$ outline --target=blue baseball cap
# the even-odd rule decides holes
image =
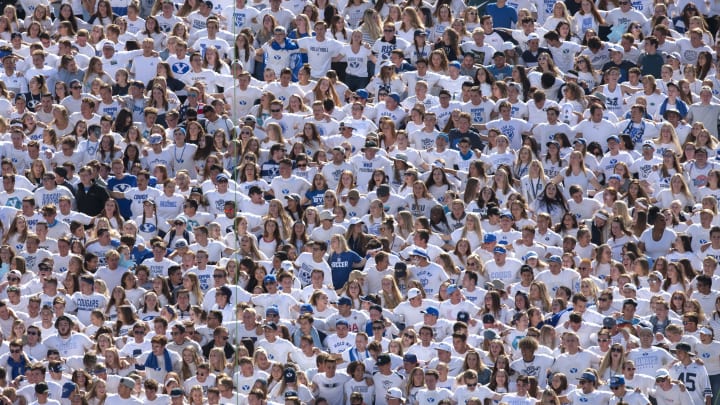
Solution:
[[[263,284],[273,283],[277,283],[277,280],[275,275],[271,274],[267,275],[263,278]]]
[[[612,135],[607,138],[608,143],[611,140],[619,143],[620,141],[619,137],[616,135]]]
[[[161,144],[163,140],[162,136],[157,134],[155,135],[150,136],[149,141],[149,143],[150,145]]]
[[[490,233],[486,233],[483,237],[483,243],[492,243],[497,241],[497,236],[494,234]]]
[[[496,246],[493,251],[495,253],[506,254],[507,252],[507,251],[504,247],[500,246]]]
[[[338,305],[352,305],[352,301],[350,298],[346,297],[342,296],[344,297],[340,297],[338,301]]]
[[[279,310],[278,306],[274,305],[271,305],[267,307],[265,312],[267,316],[269,314],[274,314],[279,315]]]
[[[562,260],[560,256],[556,255],[552,255],[548,260],[548,262],[561,263],[562,263]]]
[[[410,255],[413,256],[417,256],[425,258],[430,261],[430,257],[426,250],[422,248],[414,248]]]
[[[615,375],[610,378],[610,382],[609,384],[611,388],[614,388],[625,385],[625,381],[624,376],[620,375]]]
[[[594,374],[590,372],[583,372],[579,378],[577,380],[594,382],[596,381],[596,378]]]
[[[427,307],[425,310],[421,311],[421,313],[434,316],[439,317],[439,311],[436,307],[430,306],[431,307]]]

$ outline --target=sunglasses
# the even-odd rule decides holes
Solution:
[[[611,352],[622,353],[623,351],[623,349],[621,348],[613,348],[612,347]]]

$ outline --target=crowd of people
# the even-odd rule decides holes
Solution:
[[[720,141],[720,64],[717,60],[719,1],[579,0],[503,0],[477,7],[461,1],[331,0],[139,0],[21,0],[16,4],[3,3],[0,19],[0,151],[3,188],[0,197],[0,404],[80,404],[491,405],[718,405],[720,385],[720,273]]]

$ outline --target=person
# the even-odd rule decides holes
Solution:
[[[675,345],[676,351],[677,363],[670,367],[669,376],[684,383],[687,391],[690,395],[693,404],[704,404],[711,400],[713,394],[711,390],[710,382],[707,371],[704,365],[695,363],[692,357],[695,355],[690,345],[684,342],[681,342]]]
[[[48,402],[119,401],[158,403],[388,403],[459,402],[517,405],[603,403],[717,402],[720,363],[717,358],[720,232],[716,218],[719,80],[712,32],[716,32],[715,4],[683,0],[669,5],[640,1],[499,1],[482,8],[451,0],[429,7],[421,1],[282,2],[212,1],[112,3],[100,0],[94,12],[92,1],[54,3],[54,23],[44,5],[5,6],[0,16],[0,120],[3,193],[0,197],[0,336],[0,358],[8,373],[0,404],[43,401],[43,379],[49,388]],[[625,392],[606,388],[616,374],[624,379]],[[611,365],[600,367],[595,356],[606,357]],[[283,375],[289,365],[296,381]]]
[[[621,402],[631,404],[638,404],[646,405],[650,403],[648,398],[640,392],[634,391],[628,391],[625,384],[624,376],[620,375],[615,375],[610,378],[609,385],[613,394],[609,401],[610,404],[615,405]]]

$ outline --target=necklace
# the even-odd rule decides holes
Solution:
[[[185,162],[184,161],[183,157],[185,149],[187,145],[185,144],[184,143],[182,150],[181,155],[180,153],[180,157],[178,160],[177,152],[178,148],[176,144],[174,152],[174,157],[176,162],[181,164]]]

